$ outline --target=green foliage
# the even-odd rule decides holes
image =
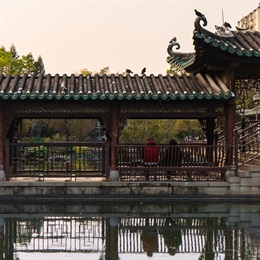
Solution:
[[[66,141],[66,139],[67,139],[65,135],[61,135],[60,133],[57,133],[53,135],[53,136],[45,138],[45,140],[43,141],[48,142],[55,141],[53,142],[58,141]]]
[[[187,138],[203,138],[204,134],[198,121],[196,120],[177,120],[175,127],[177,130],[177,139],[181,140]]]
[[[29,74],[33,74],[34,70],[34,59],[32,54],[30,52],[29,54],[22,56],[23,63],[23,67],[22,71],[23,71]]]
[[[103,68],[97,73],[101,76],[104,75],[106,75],[110,74],[109,69],[109,67],[107,66]]]
[[[45,73],[44,64],[42,59],[40,55],[37,60],[36,62],[34,59],[32,53],[28,53],[28,54],[21,57],[18,55],[16,49],[14,45],[11,45],[10,50],[8,51],[2,46],[0,49],[0,73],[5,75],[12,74],[10,75],[14,75],[18,74],[21,75],[25,73],[32,75],[32,74],[37,75],[41,73]]]
[[[22,67],[22,63],[18,56],[16,56],[16,52],[14,50],[7,52],[4,47],[1,47],[0,50],[0,73],[3,74],[9,74],[13,75],[18,74],[21,72]]]
[[[71,136],[75,140],[81,141],[85,140],[95,126],[95,120],[91,119],[39,119],[39,120],[36,119],[32,120],[23,120],[23,127],[24,131],[23,133],[22,140],[35,141],[62,141],[71,140]]]
[[[92,74],[93,73],[86,68],[84,68],[80,70],[80,74],[84,75],[82,76],[87,76]]]
[[[39,75],[41,73],[45,74],[43,73],[45,73],[45,69],[42,57],[40,55],[37,60],[37,61],[34,62],[34,71],[33,71],[35,75]]]
[[[46,158],[48,154],[48,148],[44,146],[34,146],[36,147],[31,147],[27,149],[26,149],[24,153],[25,157],[39,157]]]
[[[101,75],[99,76],[106,75],[110,75],[109,66],[107,66],[105,67],[101,69],[99,69],[101,70],[97,72],[95,71],[91,71],[86,68],[84,68],[80,70],[80,74],[84,75],[82,76],[86,76],[91,75],[92,76],[96,74]]]
[[[151,137],[155,139],[156,142],[161,143],[167,143],[173,138],[177,140],[181,140],[187,137],[190,138],[194,138],[203,137],[204,135],[200,125],[197,120],[173,120],[158,119],[154,120],[128,120],[128,124],[122,132],[120,136],[120,143],[146,143],[147,138]]]
[[[184,69],[179,68],[173,65],[170,65],[170,68],[166,70],[166,73],[173,76],[177,73],[179,75],[185,74],[186,73]]]
[[[43,120],[36,120],[36,123],[32,125],[31,131],[29,135],[41,138],[44,138],[53,136],[56,132],[54,128],[49,126],[49,123]]]
[[[77,155],[81,155],[84,154],[84,151],[87,150],[88,147],[86,146],[76,146],[75,148],[75,152]]]

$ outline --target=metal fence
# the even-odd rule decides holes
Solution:
[[[220,181],[224,180],[226,171],[229,167],[232,160],[232,155],[233,147],[218,145],[210,145],[194,143],[186,143],[174,146],[170,145],[156,145],[157,153],[157,157],[156,161],[147,163],[144,158],[145,154],[145,145],[122,144],[115,147],[116,160],[116,167],[119,171],[121,181],[141,181],[145,180],[176,181]],[[7,180],[13,177],[28,177],[49,178],[53,177],[57,178],[62,177],[76,178],[83,177],[109,177],[110,153],[111,148],[107,142],[94,143],[80,142],[26,142],[8,143],[5,143],[5,163]]]
[[[69,177],[73,178],[82,177],[105,177],[107,165],[106,164],[107,160],[106,160],[108,149],[106,143],[66,142],[63,143],[59,142],[39,142],[35,143],[29,142],[20,142],[16,143],[6,143],[6,162],[7,170],[6,174],[7,178],[14,177]]]
[[[235,131],[235,152],[236,150],[235,157],[235,162],[237,166],[237,167],[249,162],[256,158],[260,158],[260,121],[255,123],[254,123],[243,129],[240,128]]]
[[[209,145],[193,143],[186,143],[177,146],[161,145],[157,145],[158,151],[158,159],[151,163],[145,161],[145,145],[118,145],[116,148],[119,173],[120,171],[121,180],[134,180],[138,181],[143,180],[158,180],[191,181],[221,181],[224,179],[227,168],[229,168],[232,160],[232,156],[233,146],[214,145]]]

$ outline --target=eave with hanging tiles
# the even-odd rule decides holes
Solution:
[[[167,75],[163,76],[161,75],[156,76],[152,74],[148,76],[144,75],[136,75],[132,76],[128,75],[97,75],[93,76],[73,75],[49,75],[31,76],[25,75],[21,76],[17,75],[13,77],[9,75],[7,76],[0,75],[0,101],[33,100],[81,100],[159,100],[157,99],[166,100],[199,100],[204,99],[208,100],[213,99],[229,99],[233,94],[218,75],[202,74],[198,73],[197,75],[177,75],[173,76]]]

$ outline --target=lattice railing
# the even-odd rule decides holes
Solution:
[[[240,166],[249,162],[256,158],[260,158],[260,121],[249,126],[244,129],[237,129],[235,132],[235,156],[236,166]]]
[[[5,145],[5,149],[6,173],[7,179],[14,177],[36,177],[44,179],[44,178],[59,177],[71,178],[84,177],[106,177],[107,169],[108,166],[106,164],[108,155],[107,154],[109,150],[107,144],[108,143],[70,142],[25,142],[11,143],[7,142]]]
[[[158,151],[158,160],[155,162],[150,164],[145,162],[144,157],[145,145],[118,145],[116,149],[117,154],[118,168],[121,176],[121,180],[134,181],[150,180],[195,181],[219,181],[224,180],[226,170],[230,165],[232,153],[232,147],[220,145],[212,145],[187,143],[175,146],[161,145],[157,145]],[[169,153],[171,158],[167,158]]]

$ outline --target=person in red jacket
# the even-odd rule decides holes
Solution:
[[[156,166],[158,165],[159,157],[159,150],[156,143],[154,142],[153,138],[149,138],[145,147],[144,154],[144,166],[151,167]],[[146,180],[149,180],[149,171],[146,171]],[[156,175],[154,175],[155,177],[156,180]]]

